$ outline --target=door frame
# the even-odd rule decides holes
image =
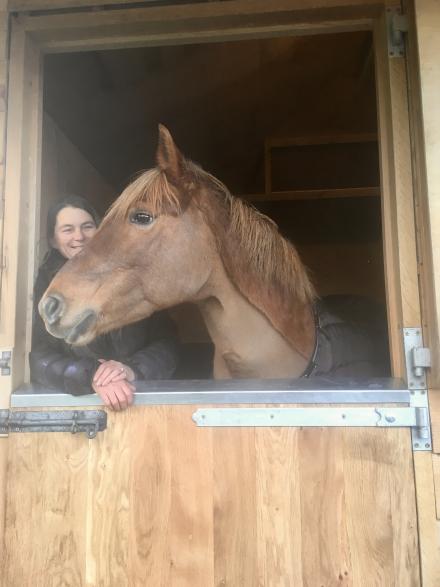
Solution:
[[[375,52],[382,200],[383,241],[390,345],[393,377],[406,377],[401,328],[421,325],[415,231],[405,65],[404,57],[388,59],[386,11],[371,0],[314,0],[314,10],[300,9],[287,0],[275,0],[268,9],[266,2],[260,0],[228,2],[115,10],[98,12],[11,16],[11,45],[7,128],[4,237],[7,268],[3,276],[0,313],[3,317],[0,328],[0,348],[14,348],[12,375],[0,379],[0,403],[5,404],[11,392],[26,380],[32,309],[31,297],[36,265],[35,247],[39,226],[42,116],[43,58],[45,53],[126,47],[184,44],[196,41],[202,43],[238,39],[369,30],[373,32]]]
[[[117,9],[107,11],[35,14],[12,14],[11,19],[11,45],[9,70],[4,227],[4,253],[6,264],[1,285],[0,320],[0,348],[13,348],[12,376],[0,378],[0,407],[8,407],[10,393],[26,379],[32,310],[31,296],[36,266],[35,246],[39,225],[42,118],[43,57],[45,53],[182,44],[193,42],[204,43],[239,39],[369,30],[373,31],[376,75],[382,202],[383,244],[391,358],[393,376],[406,378],[402,333],[402,328],[422,325],[419,284],[419,263],[417,245],[420,235],[416,226],[413,180],[414,155],[411,150],[410,119],[411,113],[408,102],[406,63],[405,57],[388,57],[386,6],[376,0],[310,0],[298,2],[287,0],[234,0],[190,5]],[[438,526],[432,513],[433,485],[428,469],[432,464],[430,452],[414,454],[421,551],[422,577],[440,577],[440,559],[423,554],[433,551],[427,538],[434,535]],[[424,291],[435,286],[429,277],[423,285]],[[437,370],[433,380],[439,380]]]

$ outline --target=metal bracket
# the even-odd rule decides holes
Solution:
[[[415,427],[424,422],[423,417],[418,414],[419,407],[386,407],[382,408],[374,407],[297,407],[293,408],[200,408],[191,416],[198,426],[203,427]]]
[[[95,438],[98,432],[106,429],[107,425],[107,415],[105,411],[101,410],[65,411],[50,411],[46,412],[38,411],[22,411],[16,412],[8,410],[0,410],[0,434],[6,435],[15,432],[71,432],[72,434],[84,432],[88,438]]]
[[[11,374],[12,349],[0,349],[0,376],[10,376]]]
[[[426,451],[432,449],[432,445],[428,396],[427,390],[421,389],[423,390],[413,390],[410,392],[411,396],[410,406],[416,411],[416,425],[412,427],[412,440],[413,450],[418,451]]]
[[[388,7],[386,13],[386,19],[388,35],[388,53],[389,57],[402,57],[405,53],[405,44],[404,33],[408,33],[408,20],[405,14],[404,16],[399,7]]]
[[[404,328],[403,333],[405,356],[407,376],[407,382],[409,390],[426,390],[427,386],[425,370],[430,367],[431,363],[430,356],[430,349],[423,347],[422,332],[420,327],[414,328]]]

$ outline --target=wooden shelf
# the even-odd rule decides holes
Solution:
[[[273,148],[289,147],[294,146],[305,146],[331,144],[352,143],[377,142],[378,138],[376,133],[349,133],[345,134],[336,134],[316,135],[285,137],[270,137],[265,140],[265,150],[267,151]]]
[[[347,134],[319,135],[287,137],[268,137],[265,141],[265,194],[255,194],[245,197],[251,201],[281,201],[332,198],[363,197],[380,197],[380,187],[376,186],[340,188],[310,189],[301,190],[301,189],[274,190],[272,163],[272,155],[275,150],[293,147],[314,147],[323,145],[327,146],[348,145],[371,143],[377,143],[377,133],[348,133]],[[370,177],[372,184],[377,181],[377,177]],[[364,183],[368,183],[368,179],[363,178]]]
[[[341,188],[331,189],[322,189],[286,191],[278,191],[267,194],[266,193],[242,195],[241,198],[252,202],[267,201],[282,201],[305,200],[322,199],[360,197],[380,197],[380,186],[373,186],[371,187]]]

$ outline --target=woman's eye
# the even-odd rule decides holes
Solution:
[[[139,212],[134,212],[130,217],[130,222],[136,224],[144,225],[148,225],[152,223],[154,221],[154,217],[150,214],[147,212],[141,211],[137,211]]]

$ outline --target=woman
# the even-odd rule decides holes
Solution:
[[[134,381],[138,380],[171,378],[177,364],[177,341],[172,320],[163,312],[159,312],[147,319],[101,336],[85,347],[74,347],[50,335],[46,330],[37,308],[41,298],[54,276],[67,260],[79,253],[96,232],[99,218],[92,206],[81,196],[69,195],[58,202],[49,210],[47,222],[47,235],[50,248],[39,270],[34,289],[34,316],[30,359],[31,381],[48,387],[61,389],[74,395],[91,393],[93,389],[107,405],[116,410],[125,409],[133,401]]]

